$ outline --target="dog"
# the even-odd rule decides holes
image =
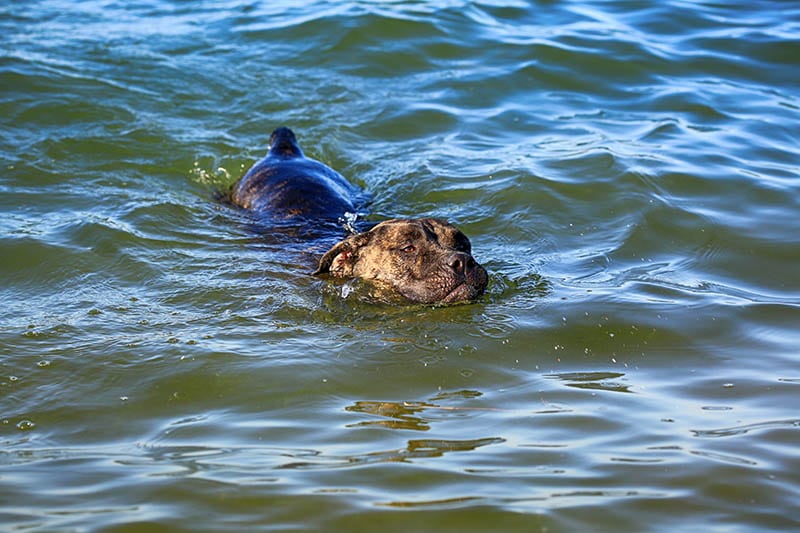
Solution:
[[[393,292],[412,302],[438,304],[472,301],[480,297],[488,285],[488,272],[471,256],[471,242],[461,231],[447,221],[434,218],[385,220],[366,231],[348,236],[335,245],[323,255],[313,276],[328,275],[334,278],[361,278]],[[280,126],[270,136],[268,155],[254,165],[231,189],[230,198],[232,203],[278,222],[290,221],[298,225],[339,224],[356,211],[359,190],[337,172],[320,162],[305,156],[291,130]]]

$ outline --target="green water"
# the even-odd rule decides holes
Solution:
[[[320,2],[69,2],[45,0],[0,5],[0,523],[4,531],[750,531],[798,529],[800,499],[800,274],[800,9],[791,2]],[[350,286],[310,277],[319,243],[278,243],[258,233],[252,217],[214,199],[265,153],[269,133],[278,125],[293,127],[305,152],[338,170],[371,195],[367,221],[396,216],[436,216],[452,220],[471,238],[475,257],[491,272],[488,292],[478,303],[448,307],[394,306],[371,302]]]

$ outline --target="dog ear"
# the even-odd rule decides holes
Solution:
[[[354,267],[358,259],[360,248],[367,244],[370,239],[370,233],[359,233],[361,234],[352,235],[337,244],[322,256],[317,269],[312,275],[318,275],[327,273],[335,277],[352,277],[353,273]]]

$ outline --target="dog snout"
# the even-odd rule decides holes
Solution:
[[[457,273],[461,275],[466,275],[469,271],[473,270],[477,267],[477,263],[471,255],[463,252],[458,252],[451,255],[448,261],[448,265]]]

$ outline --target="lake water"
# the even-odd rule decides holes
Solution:
[[[7,531],[564,531],[791,530],[800,528],[800,8],[795,2],[350,1],[259,2],[147,0],[140,2],[42,0],[2,3],[0,16],[0,529]],[[265,153],[270,132],[280,124],[293,128],[307,154],[337,169],[371,195],[366,222],[397,216],[438,216],[456,223],[472,240],[474,255],[491,272],[488,293],[477,303],[446,307],[392,305],[368,300],[358,288],[309,276],[320,243],[280,243],[256,232],[253,218],[214,199]]]

